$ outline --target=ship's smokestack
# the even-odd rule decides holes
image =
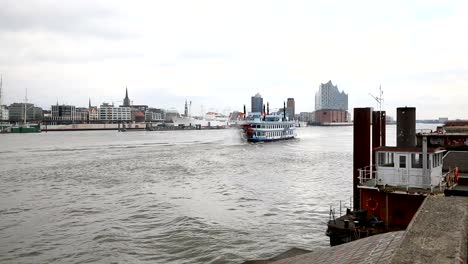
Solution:
[[[265,122],[266,118],[266,107],[264,103],[263,105],[263,119]]]
[[[372,152],[373,164],[376,164],[377,162],[374,149],[378,147],[385,146],[386,144],[386,112],[384,111],[373,111],[372,114]]]
[[[361,169],[371,165],[371,122],[372,108],[354,108],[353,139],[353,202],[354,211],[360,209],[360,195],[358,187],[359,181],[359,169]]]
[[[283,113],[283,120],[286,121],[286,102],[284,102]]]
[[[267,115],[269,115],[270,114],[269,109],[269,102],[267,102]]]
[[[246,118],[246,107],[245,103],[243,107],[244,119]]]
[[[397,109],[397,147],[416,147],[416,107],[401,107]]]

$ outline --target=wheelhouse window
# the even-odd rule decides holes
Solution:
[[[383,152],[378,152],[378,165],[382,167],[394,167],[394,155],[393,153]]]
[[[412,168],[422,168],[423,166],[422,158],[422,154],[412,153],[411,156],[411,160]]]
[[[399,156],[399,168],[406,168],[406,156]]]

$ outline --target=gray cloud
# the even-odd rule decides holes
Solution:
[[[0,32],[47,32],[72,36],[81,35],[115,39],[128,37],[128,33],[120,30],[109,21],[117,15],[106,6],[100,5],[93,1],[58,1],[54,0],[36,1],[20,1],[8,0],[1,3],[0,12]]]

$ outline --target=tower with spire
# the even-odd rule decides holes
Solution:
[[[123,106],[126,107],[130,107],[130,100],[128,96],[128,89],[126,86],[126,95],[123,101]]]
[[[188,117],[188,107],[187,100],[185,100],[185,104],[184,115],[186,117]]]

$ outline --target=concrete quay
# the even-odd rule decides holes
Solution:
[[[343,263],[386,263],[390,264],[405,263],[425,263],[457,264],[468,263],[468,197],[429,196],[423,203],[405,231],[390,232],[365,238],[334,247],[319,249],[309,252],[295,249],[268,260],[259,260],[244,262],[250,264],[276,264]]]

